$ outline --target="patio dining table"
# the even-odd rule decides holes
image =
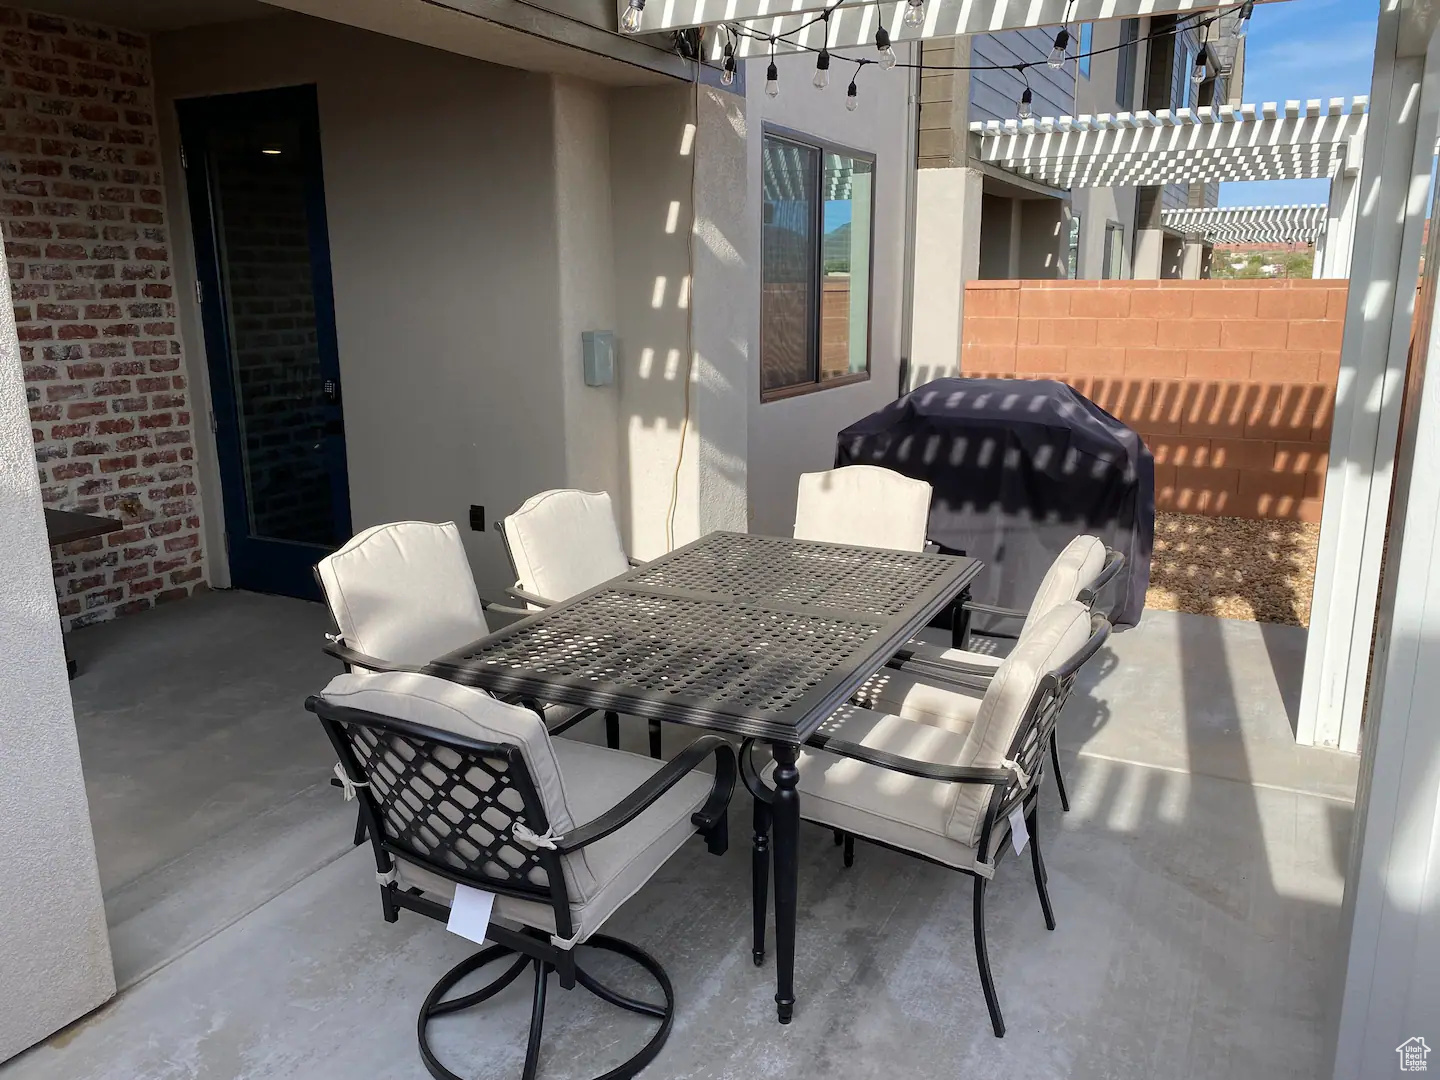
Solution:
[[[768,742],[775,761],[772,805],[778,1019],[787,1024],[793,1015],[798,842],[801,813],[796,762],[799,749],[824,721],[930,620],[963,594],[983,565],[968,557],[897,551],[716,531],[631,571],[435,660],[427,673],[497,692],[685,724]]]

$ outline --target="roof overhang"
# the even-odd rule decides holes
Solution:
[[[1025,28],[1174,14],[1181,15],[1235,6],[1240,0],[927,0],[923,22],[913,27],[904,23],[905,0],[753,0],[648,0],[641,14],[640,35],[692,27],[725,24],[743,29],[735,48],[737,57],[767,54],[773,45],[775,53],[814,50],[825,44],[834,51],[874,46],[875,30],[884,26],[893,42],[950,38]],[[721,57],[726,35],[711,35],[706,49],[713,60]],[[830,8],[828,42],[820,14]],[[627,9],[629,0],[616,0],[617,17]]]
[[[1328,178],[1358,169],[1366,121],[1367,97],[1358,97],[1349,102],[1342,98],[1241,106],[1002,121],[975,122],[971,125],[972,157],[1024,178],[1060,188],[1154,185],[1232,181]]]
[[[1327,207],[1323,204],[1303,205],[1231,207],[1203,207],[1162,210],[1162,224],[1188,236],[1219,244],[1284,243],[1315,243],[1325,232],[1327,220]]]

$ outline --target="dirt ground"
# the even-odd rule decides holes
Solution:
[[[1319,524],[1157,513],[1150,582],[1146,607],[1244,620],[1308,626],[1319,532]]]

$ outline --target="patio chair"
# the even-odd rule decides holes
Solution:
[[[532,496],[514,512],[497,523],[517,580],[509,593],[536,611],[557,604],[628,571],[637,562],[627,557],[609,493],[556,488]],[[619,747],[619,715],[613,712],[605,712],[607,746]],[[658,759],[662,754],[661,723],[649,720],[650,755]]]
[[[924,551],[932,488],[929,484],[877,466],[859,465],[800,475],[793,537],[799,539],[910,551]]]
[[[897,652],[891,663],[902,672],[887,671],[871,683],[861,703],[873,708],[929,719],[953,710],[963,724],[975,709],[959,700],[967,696],[977,699],[1003,662],[1004,656],[913,641]],[[1100,590],[1120,572],[1125,562],[1123,554],[1106,548],[1098,538],[1084,534],[1073,539],[1050,566],[1027,612],[965,600],[965,625],[971,612],[1020,621],[1021,625],[1015,640],[1021,641],[1047,612],[1073,599],[1092,609]],[[1050,755],[1062,809],[1069,811],[1069,801],[1061,770],[1057,744],[1052,732]]]
[[[341,674],[305,706],[318,716],[341,761],[337,766],[348,798],[357,796],[372,839],[384,919],[395,923],[402,909],[448,923],[454,904],[479,899],[470,889],[493,895],[485,946],[441,976],[422,1004],[417,1027],[421,1059],[436,1080],[459,1080],[437,1057],[427,1032],[433,1018],[470,1009],[498,994],[529,968],[534,984],[523,1079],[533,1080],[538,1068],[548,981],[553,973],[564,990],[579,985],[606,1003],[660,1022],[641,1050],[603,1075],[618,1080],[634,1076],[654,1058],[668,1037],[674,1017],[674,994],[661,964],[637,946],[599,933],[607,919],[697,831],[716,855],[727,850],[727,809],[737,774],[733,749],[719,736],[701,735],[669,764],[572,740],[552,740],[535,713],[458,684],[414,673]],[[649,974],[663,994],[664,1004],[627,997],[597,980],[576,957],[580,945],[626,957]],[[477,990],[445,997],[460,981],[498,961],[505,961],[502,971]],[[693,772],[713,754],[714,776]]]
[[[478,594],[457,526],[452,522],[440,524],[406,520],[364,530],[331,555],[317,562],[315,572],[338,633],[330,636],[324,651],[342,661],[349,672],[417,671],[428,662],[489,634],[484,604]],[[591,715],[595,710],[565,706],[532,704],[545,718],[552,734],[559,734]],[[357,822],[355,844],[364,842],[363,819]],[[492,610],[524,615],[518,610],[490,604]]]
[[[1048,612],[1000,666],[967,730],[949,729],[855,706],[841,707],[812,738],[797,760],[800,813],[806,820],[961,872],[974,878],[973,925],[977,964],[994,1034],[1003,1038],[1005,1027],[989,963],[984,914],[985,891],[1013,835],[1022,851],[1021,835],[1028,832],[1032,870],[1047,930],[1056,927],[1038,837],[1037,803],[1047,741],[1076,673],[1101,646],[1109,632],[1108,619],[1071,600]],[[758,772],[751,757],[752,739],[742,747],[742,776],[756,799],[755,854],[755,959],[763,959],[768,867],[764,863],[768,841],[773,763]]]

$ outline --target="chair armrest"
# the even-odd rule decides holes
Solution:
[[[1125,556],[1120,552],[1108,548],[1106,561],[1101,571],[1093,581],[1077,595],[1077,599],[1088,607],[1093,605],[1100,591],[1118,574],[1125,564]]]
[[[686,775],[700,765],[713,751],[716,761],[715,781],[706,803],[692,815],[692,823],[701,829],[710,828],[725,814],[736,783],[737,769],[734,751],[726,740],[716,735],[706,735],[699,738],[613,807],[588,823],[578,826],[554,840],[556,850],[563,853],[579,849],[615,832],[652,805]]]
[[[963,605],[964,609],[971,612],[1001,617],[1023,620],[1027,618],[1029,612],[1016,609],[1002,607],[974,601],[966,601]]]
[[[524,618],[536,614],[535,610],[514,607],[482,598],[481,604],[483,612],[494,612],[504,615]]]
[[[998,668],[992,666],[973,665],[964,661],[938,657],[917,655],[911,648],[901,648],[896,652],[887,666],[918,670],[923,667],[932,668],[944,674],[948,678],[967,678],[984,680],[987,684]]]
[[[1008,769],[947,765],[935,762],[911,758],[825,735],[817,733],[807,741],[808,746],[908,775],[944,782],[976,783],[1002,787],[1011,782],[1012,774]]]
[[[422,670],[421,666],[401,664],[373,657],[353,649],[339,641],[327,641],[323,648],[324,652],[353,667],[360,667],[379,672],[402,672],[417,673]]]
[[[950,685],[983,692],[988,689],[996,669],[974,669],[958,664],[953,665],[944,661],[922,659],[900,660],[891,661],[887,666],[921,678],[925,682],[941,686]]]
[[[526,603],[542,608],[546,608],[554,605],[555,601],[542,598],[521,589],[516,585],[507,588],[506,593]],[[535,611],[527,611],[526,615],[533,615]]]

